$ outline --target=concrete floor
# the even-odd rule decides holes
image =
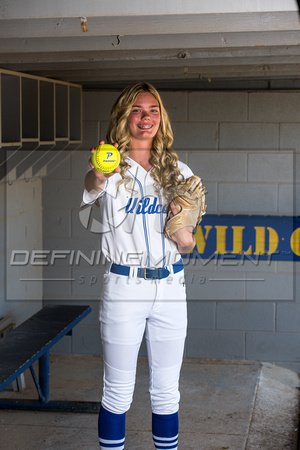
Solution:
[[[257,450],[297,450],[300,377],[293,372],[267,364],[252,362],[197,360],[184,360],[181,379],[180,435],[179,450]],[[43,449],[68,450],[98,450],[97,427],[97,414],[17,411],[0,411],[0,448],[7,450],[39,450]],[[88,356],[52,355],[50,370],[51,389],[50,394],[51,399],[100,401],[102,361],[100,357]],[[151,421],[151,413],[147,388],[148,380],[147,359],[141,358],[138,365],[137,382],[133,405],[127,416],[126,450],[152,450]],[[13,393],[10,387],[0,394],[1,397],[38,398],[29,371],[26,375],[26,390],[22,393]]]

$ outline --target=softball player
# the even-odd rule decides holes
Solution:
[[[108,142],[116,142],[121,156],[120,167],[110,174],[99,173],[92,166],[85,179],[84,203],[99,202],[103,229],[101,236],[101,249],[111,264],[104,280],[100,308],[100,323],[104,362],[103,393],[99,415],[99,441],[101,449],[124,450],[126,413],[130,407],[134,389],[138,352],[145,331],[149,365],[149,388],[152,411],[152,430],[155,449],[178,449],[178,419],[179,397],[178,384],[183,354],[187,323],[185,286],[183,266],[180,254],[190,252],[196,243],[191,228],[184,228],[176,232],[171,239],[166,239],[163,232],[165,219],[172,190],[182,178],[189,178],[193,173],[186,165],[178,161],[177,155],[171,150],[173,137],[168,117],[157,91],[150,84],[136,84],[125,89],[113,106],[107,138]],[[172,214],[178,213],[171,201]]]

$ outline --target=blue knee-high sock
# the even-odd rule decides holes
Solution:
[[[100,450],[124,450],[125,434],[125,423],[126,413],[122,414],[115,414],[108,411],[101,406],[99,413],[98,426],[99,438]]]
[[[156,449],[171,450],[176,450],[178,447],[178,431],[179,427],[178,420],[178,412],[168,415],[160,415],[152,413],[152,428],[153,438],[154,444]]]

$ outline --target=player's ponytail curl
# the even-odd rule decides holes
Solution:
[[[120,153],[121,159],[120,166],[122,179],[119,184],[124,183],[126,188],[131,178],[125,175],[130,166],[125,160],[129,156],[131,139],[128,124],[128,116],[137,97],[140,93],[149,92],[154,96],[158,103],[160,108],[161,122],[157,133],[153,141],[153,145],[151,151],[151,157],[150,161],[153,167],[152,174],[155,181],[155,185],[157,190],[163,189],[165,195],[170,196],[175,187],[178,185],[182,177],[178,165],[178,156],[171,148],[173,141],[173,134],[169,118],[158,92],[150,83],[137,83],[124,89],[124,90],[118,98],[112,108],[110,122],[106,138],[109,143],[114,144],[116,141],[119,145],[118,149]]]

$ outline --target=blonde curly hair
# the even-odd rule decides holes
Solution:
[[[171,148],[173,141],[173,134],[169,118],[158,92],[150,83],[137,83],[125,88],[114,104],[111,111],[111,116],[106,138],[109,143],[114,144],[116,141],[119,145],[118,149],[121,156],[120,166],[122,179],[120,183],[125,183],[125,188],[130,180],[126,175],[126,171],[131,167],[125,160],[129,155],[131,147],[131,138],[128,125],[128,117],[131,112],[132,107],[137,97],[141,93],[151,93],[155,98],[159,105],[161,119],[158,131],[153,140],[150,162],[153,167],[152,175],[156,189],[162,188],[165,195],[170,195],[171,191],[177,186],[182,179],[182,176],[178,167],[178,156]]]

